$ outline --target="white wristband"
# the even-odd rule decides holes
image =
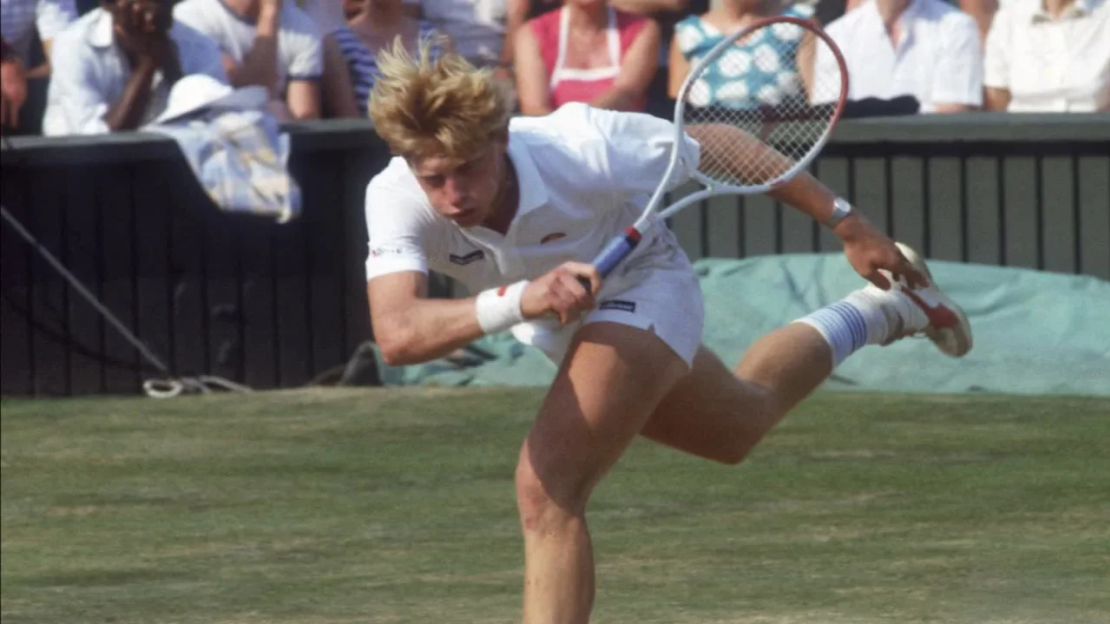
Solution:
[[[505,331],[525,320],[521,308],[521,299],[528,281],[521,281],[510,285],[484,291],[476,297],[476,311],[477,321],[485,334],[493,334]]]

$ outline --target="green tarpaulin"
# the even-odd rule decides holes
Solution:
[[[942,355],[924,338],[906,339],[888,347],[867,347],[842,363],[826,386],[831,389],[948,393],[987,392],[1018,394],[1066,394],[1110,396],[1110,282],[1095,278],[999,267],[932,261],[930,267],[936,281],[967,311],[975,334],[975,348],[964,358],[956,360]],[[760,336],[819,307],[835,301],[864,284],[841,254],[774,256],[741,260],[707,259],[696,263],[708,309],[704,342],[732,366],[749,345]],[[506,334],[484,338],[472,346],[486,356],[474,366],[441,361],[410,367],[388,367],[379,361],[385,385],[547,385],[556,369],[538,350],[520,345]]]

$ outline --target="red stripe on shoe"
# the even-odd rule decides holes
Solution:
[[[907,288],[903,287],[902,292],[910,298],[917,306],[923,310],[927,317],[931,326],[938,329],[944,329],[958,326],[960,322],[957,314],[944,305],[930,306],[923,301],[916,293]]]

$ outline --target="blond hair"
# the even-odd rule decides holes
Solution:
[[[475,157],[494,137],[505,134],[514,106],[512,92],[507,85],[493,78],[489,70],[477,69],[464,58],[447,50],[437,59],[431,59],[432,40],[421,40],[419,52],[415,57],[406,50],[401,39],[397,36],[391,50],[380,51],[376,60],[380,74],[375,81],[368,108],[377,133],[390,147],[392,153],[409,158],[418,158],[435,155],[463,162]]]

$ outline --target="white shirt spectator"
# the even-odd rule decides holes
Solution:
[[[289,80],[318,80],[323,72],[323,54],[321,29],[313,19],[291,2],[283,2],[277,44],[278,68],[277,93],[284,93]],[[220,49],[238,65],[242,64],[244,59],[251,49],[256,35],[256,23],[233,13],[221,0],[184,0],[174,7],[175,18],[212,38]]]
[[[830,23],[826,30],[840,48],[846,61],[850,82],[849,99],[856,100],[871,97],[887,99],[908,95],[916,97],[923,113],[936,112],[937,104],[952,104],[979,107],[982,103],[982,57],[979,31],[973,18],[941,0],[912,0],[899,17],[901,36],[896,44],[890,39],[875,0],[871,0]],[[819,47],[816,63],[816,74],[835,71],[835,61],[824,47]]]
[[[506,33],[508,4],[507,0],[423,0],[416,2],[409,0],[405,4],[420,4],[422,17],[432,23],[437,31],[446,35],[452,40],[454,51],[476,65],[490,67],[495,66],[499,61]]]
[[[59,34],[53,45],[52,77],[49,85],[42,129],[45,135],[98,134],[111,132],[103,117],[121,98],[131,72],[128,60],[115,41],[112,15],[100,8],[92,10]],[[209,75],[226,84],[227,78],[219,51],[210,39],[181,23],[175,23],[168,33],[176,45],[183,75],[200,73]],[[142,125],[154,119],[165,109],[169,88],[158,71],[152,82],[153,92],[144,115]]]
[[[13,48],[24,61],[28,58],[33,37],[36,27],[41,41],[51,41],[69,24],[77,18],[74,0],[0,0],[0,33],[5,41]]]
[[[1054,20],[1045,12],[1041,0],[1014,0],[996,13],[986,41],[985,70],[985,86],[1009,91],[1010,99],[1007,110],[1013,112],[1077,112],[1110,111],[1110,3],[1105,0],[1077,0],[1065,10],[1059,19]]]

